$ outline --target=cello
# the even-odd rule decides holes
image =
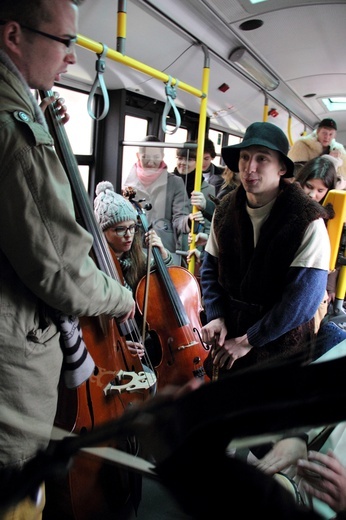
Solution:
[[[149,288],[150,305],[144,310],[148,284],[147,275],[140,280],[136,289],[135,297],[138,309],[147,322],[149,335],[159,343],[161,354],[158,361],[154,365],[157,375],[157,385],[159,389],[169,384],[182,385],[193,378],[202,378],[207,382],[211,381],[204,371],[203,362],[208,355],[209,346],[205,346],[200,335],[201,324],[200,315],[202,308],[200,287],[195,277],[186,268],[179,266],[166,266],[157,248],[153,248],[152,253],[155,260],[156,268],[150,275]],[[145,232],[150,229],[144,211],[139,203],[135,199],[135,189],[126,186],[122,194],[129,199],[136,209]]]
[[[58,404],[55,425],[64,430],[79,435],[83,435],[102,425],[119,418],[128,406],[137,401],[143,401],[149,397],[151,387],[155,382],[149,379],[143,368],[140,358],[131,354],[127,347],[124,334],[114,318],[102,315],[97,317],[81,317],[80,322],[85,344],[95,363],[95,367],[91,376],[77,388],[68,389],[60,382]],[[120,508],[136,507],[139,499],[138,492],[139,481],[130,473],[105,463],[101,458],[78,454],[75,458],[66,478],[56,481],[46,482],[47,505],[44,511],[44,518],[51,519],[92,520],[96,518],[113,519]],[[46,118],[51,134],[54,138],[56,150],[71,184],[77,218],[92,235],[94,240],[91,255],[98,267],[109,276],[122,283],[104,236],[96,221],[73,153],[63,125],[57,116],[53,104],[46,109]],[[129,437],[120,441],[110,440],[102,444],[101,448],[113,447],[134,454],[138,453],[139,447],[135,437]],[[52,92],[41,92],[41,98],[51,96]],[[128,330],[134,331],[134,324],[127,324]]]

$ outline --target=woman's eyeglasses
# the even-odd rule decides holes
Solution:
[[[136,224],[134,224],[127,227],[123,226],[121,226],[113,228],[113,230],[116,234],[117,236],[122,237],[128,232],[132,235],[138,232],[138,225]]]

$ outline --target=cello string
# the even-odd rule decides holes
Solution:
[[[139,343],[142,347],[144,351],[143,357],[141,358],[138,353],[134,354],[130,353],[133,357],[137,357],[141,363],[143,365],[143,361],[148,368],[150,370],[148,371],[143,367],[143,369],[149,388],[154,387],[157,381],[154,368],[146,348],[144,340],[145,336],[145,329],[143,328],[144,332],[142,336],[139,329],[139,328],[135,319],[130,319],[132,320],[127,320],[124,324],[120,324],[125,336],[131,339],[126,339],[126,341],[131,341],[134,343]],[[145,322],[144,325],[145,328]]]
[[[143,329],[142,336],[144,339],[145,335],[145,331],[147,315],[148,303],[149,290],[150,274],[150,270],[152,251],[152,246],[151,239],[149,239],[149,245],[147,255],[147,262],[146,277],[145,292],[144,296],[143,315]]]
[[[143,367],[143,371],[147,381],[149,388],[153,387],[156,384],[157,380],[155,373],[155,370],[153,366],[145,345],[144,338],[141,334],[139,330],[138,326],[135,320],[128,320],[124,326],[126,332],[126,336],[132,338],[128,341],[141,344],[144,350],[144,354],[142,358],[137,354],[130,354],[134,357],[137,357],[143,365],[143,361],[150,371],[150,372],[146,371]],[[131,322],[131,327],[129,326],[129,322]]]
[[[143,317],[142,329],[142,333],[140,333],[139,328],[135,320],[131,320],[132,324],[132,330],[128,330],[127,332],[131,337],[132,341],[136,342],[141,344],[144,350],[144,354],[143,359],[148,367],[155,373],[155,371],[145,345],[146,329],[146,314]],[[131,202],[131,197],[135,197],[135,191],[133,187],[127,187],[126,190],[122,190],[122,196]],[[149,247],[147,259],[147,281],[149,278],[150,270],[151,248],[151,244],[149,241]],[[156,375],[155,377],[155,383],[156,381]]]

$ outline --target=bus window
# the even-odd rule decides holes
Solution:
[[[140,118],[128,115],[125,116],[125,120],[124,141],[140,141],[144,139],[147,134],[148,130],[148,123],[147,119]],[[138,147],[128,146],[124,146],[123,149],[122,174],[122,178],[126,178],[132,167],[137,160],[136,154],[138,151]]]
[[[240,143],[242,140],[242,138],[238,136],[232,135],[230,134],[228,137],[228,146]]]
[[[215,149],[215,151],[217,155],[213,162],[216,166],[222,166],[221,163],[221,151],[223,139],[223,135],[221,132],[211,129],[209,129],[208,134],[208,138],[213,142]]]
[[[89,175],[89,166],[85,165],[79,165],[79,171],[81,175],[82,180],[86,190],[88,191]]]
[[[78,156],[83,156],[84,165],[79,164],[78,166],[84,186],[88,192],[90,165],[93,161],[92,155],[93,151],[92,141],[93,135],[93,121],[88,113],[87,106],[88,94],[68,89],[55,85],[53,91],[59,93],[59,97],[64,98],[67,109],[70,119],[64,128],[73,153],[76,157],[78,163]],[[39,104],[41,100],[39,97],[38,91],[31,90]]]
[[[183,128],[179,128],[174,134],[165,134],[165,142],[172,143],[183,143],[187,141],[187,130]],[[173,172],[177,161],[176,157],[177,153],[176,152],[177,148],[165,148],[164,155],[164,161],[167,165],[168,172]],[[170,125],[167,125],[167,131],[171,132],[176,128]]]
[[[53,90],[58,92],[60,96],[65,99],[70,119],[65,126],[66,132],[68,137],[74,154],[77,155],[92,155],[92,137],[93,121],[91,117],[89,116],[87,108],[88,94],[87,94],[56,86]]]

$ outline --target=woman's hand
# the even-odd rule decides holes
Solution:
[[[197,211],[197,212],[189,214],[189,218],[191,222],[194,221],[198,223],[199,224],[204,224],[205,220],[203,215],[201,211]]]
[[[159,237],[154,229],[151,229],[145,233],[145,242],[147,247],[158,247],[163,260],[164,260],[168,257],[168,253],[166,249],[164,247],[161,238]]]
[[[144,346],[140,343],[131,341],[126,341],[126,342],[128,349],[132,355],[138,355],[141,360],[145,354],[145,350]]]

